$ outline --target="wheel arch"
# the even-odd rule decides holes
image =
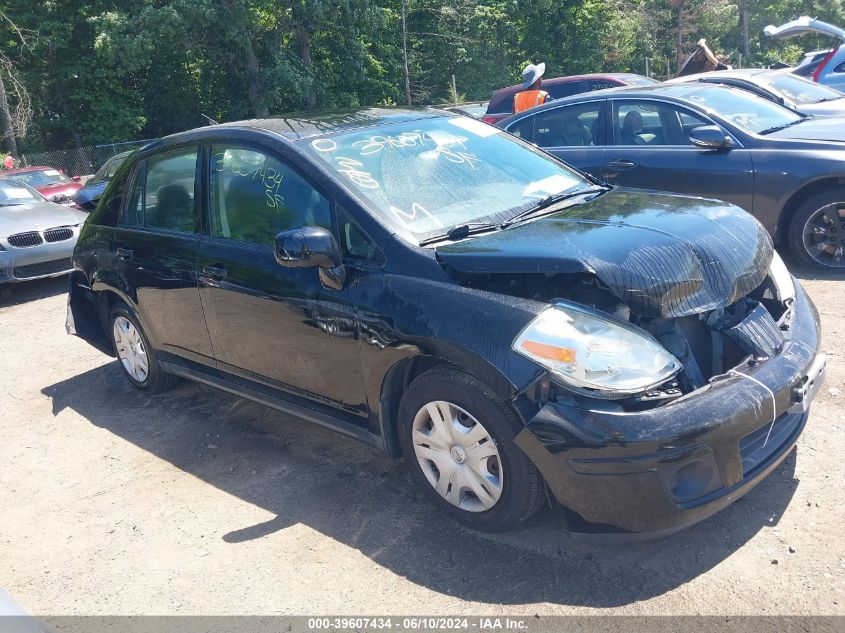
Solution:
[[[462,372],[462,369],[444,358],[425,354],[405,358],[398,361],[387,371],[382,382],[379,401],[379,425],[385,452],[391,457],[396,458],[402,457],[402,450],[399,442],[397,425],[400,401],[405,390],[416,377],[436,367],[451,367]]]
[[[779,245],[786,245],[788,242],[788,232],[790,223],[798,208],[807,200],[813,196],[825,191],[839,187],[845,188],[845,177],[831,176],[827,176],[806,184],[791,194],[783,206],[778,222],[778,229],[775,242]]]
[[[415,378],[432,369],[439,367],[447,367],[468,374],[491,389],[494,395],[503,400],[510,400],[517,389],[498,368],[465,350],[462,354],[434,353],[422,353],[404,358],[393,364],[384,375],[381,385],[379,400],[379,428],[385,452],[392,457],[397,458],[402,456],[397,429],[399,405],[405,390]]]

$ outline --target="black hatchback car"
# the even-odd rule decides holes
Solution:
[[[406,458],[414,478],[448,514],[479,530],[507,530],[524,523],[549,496],[568,508],[573,531],[614,537],[671,532],[710,515],[745,493],[778,465],[795,445],[824,372],[816,310],[773,250],[769,233],[751,216],[728,203],[607,187],[511,135],[468,117],[437,111],[363,110],[311,119],[270,119],[207,127],[162,139],[143,148],[118,171],[79,237],[69,296],[68,329],[117,359],[132,385],[153,394],[181,376],[250,398]]]

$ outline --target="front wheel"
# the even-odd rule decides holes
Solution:
[[[472,528],[489,532],[507,531],[525,523],[542,504],[542,487],[539,473],[512,440],[521,427],[515,415],[481,383],[467,374],[450,368],[438,368],[422,374],[410,384],[400,403],[399,435],[405,457],[413,477],[439,507],[454,518]]]
[[[838,269],[845,268],[845,191],[834,190],[819,193],[806,200],[796,211],[789,224],[788,237],[791,252],[800,263],[818,268],[831,268]]]

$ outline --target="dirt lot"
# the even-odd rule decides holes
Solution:
[[[548,510],[526,529],[495,538],[463,530],[438,515],[412,487],[403,465],[342,437],[234,397],[188,383],[163,396],[149,398],[133,390],[112,361],[64,331],[65,280],[34,283],[0,304],[0,583],[25,609],[37,614],[587,614],[845,614],[845,308],[845,276],[819,276],[797,270],[822,314],[825,350],[831,353],[828,377],[797,450],[774,474],[732,507],[688,531],[660,541],[621,547],[579,545],[560,528],[560,517]]]

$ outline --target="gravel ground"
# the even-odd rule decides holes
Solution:
[[[821,275],[795,269],[823,315],[824,349],[831,355],[827,379],[796,451],[769,478],[733,506],[689,530],[662,540],[616,548],[577,544],[561,527],[561,516],[547,509],[526,529],[494,537],[463,530],[436,513],[414,489],[402,464],[338,435],[234,397],[189,383],[152,399],[132,389],[113,361],[64,331],[66,280],[30,283],[0,305],[0,585],[33,614],[593,614],[845,614],[845,492],[842,457],[845,453],[845,276]]]

